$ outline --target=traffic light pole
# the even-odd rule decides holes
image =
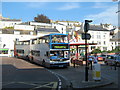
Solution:
[[[88,67],[87,54],[87,32],[85,32],[85,58],[86,62],[85,69],[85,81],[88,81]]]
[[[85,34],[85,59],[86,63],[85,68],[85,81],[88,81],[88,67],[87,54],[87,33],[89,29],[89,23],[93,21],[91,20],[85,20],[84,30]]]

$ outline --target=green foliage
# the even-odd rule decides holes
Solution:
[[[93,54],[97,53],[101,53],[101,50],[100,49],[96,49],[91,52]]]
[[[118,46],[113,50],[110,52],[115,53],[120,52],[120,46]]]
[[[42,14],[39,15],[38,13],[37,17],[34,17],[34,21],[37,22],[46,23],[50,23],[50,19],[46,16]]]

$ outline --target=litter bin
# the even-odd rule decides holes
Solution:
[[[101,68],[100,64],[93,64],[93,79],[96,81],[100,81],[101,79]]]

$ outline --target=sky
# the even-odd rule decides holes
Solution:
[[[118,2],[2,2],[2,16],[4,17],[8,17],[12,19],[22,19],[23,22],[29,21],[33,21],[35,16],[36,17],[39,14],[43,14],[49,18],[49,19],[56,20],[62,20],[75,21],[84,22],[84,20],[88,19],[94,21],[91,23],[95,24],[106,23],[111,24],[117,26],[118,24],[118,13],[116,13],[118,10]]]

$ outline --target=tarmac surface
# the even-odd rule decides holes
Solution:
[[[104,72],[101,72],[101,77],[100,75],[101,79],[99,80],[97,80],[93,79],[93,72],[90,68],[88,71],[88,81],[85,81],[85,65],[81,66],[78,66],[78,65],[74,68],[73,64],[71,64],[70,67],[69,67],[66,69],[51,69],[53,70],[49,69],[52,71],[58,74],[69,82],[69,87],[74,88],[92,88],[97,89],[103,87],[103,88],[110,85],[114,84],[114,81],[115,80],[111,80],[105,77],[106,76],[102,74],[106,71],[104,70]],[[105,66],[104,68],[102,67],[103,65],[101,64],[102,70],[104,69],[106,69],[106,70],[109,69],[110,72],[109,73],[111,72],[112,73],[110,74],[115,73],[116,77],[112,77],[113,79],[118,79],[117,71],[113,70],[110,70],[110,68],[108,68]],[[118,88],[117,84],[116,86],[114,85],[114,87],[112,89],[116,88],[117,90]],[[116,81],[116,83],[118,83],[117,80]],[[109,77],[111,76],[109,75],[108,75]],[[118,70],[118,67],[117,68]]]
[[[12,87],[15,88],[25,87],[32,88],[31,90],[35,90],[38,88],[42,88],[55,89],[57,90],[59,85],[60,87],[61,85],[61,89],[64,88],[67,90],[71,90],[75,88],[80,89],[84,88],[99,89],[99,88],[111,85],[115,85],[113,84],[116,82],[118,83],[117,80],[119,75],[117,75],[117,70],[116,72],[115,70],[105,66],[105,68],[102,68],[101,77],[102,78],[98,81],[95,81],[93,78],[93,71],[89,69],[88,72],[88,81],[85,81],[85,63],[83,66],[79,65],[78,65],[74,68],[73,64],[69,64],[71,65],[67,68],[58,68],[50,69],[39,66],[35,64],[32,64],[26,61],[18,58],[16,62],[16,58],[5,58],[5,61],[2,61],[3,66],[4,65],[2,70],[5,70],[2,72],[3,78],[3,80],[2,85],[6,88]],[[115,76],[117,78],[112,77],[109,75],[106,74],[109,72],[109,74],[116,73]],[[115,79],[115,82],[107,78],[111,77],[111,79]],[[114,88],[118,89],[117,85],[118,85],[117,83],[116,86],[114,86]],[[105,64],[101,63],[100,62],[101,66]],[[117,67],[117,69],[118,71],[119,67]],[[47,75],[48,77],[46,78],[45,76]],[[61,84],[60,82],[61,80]]]

